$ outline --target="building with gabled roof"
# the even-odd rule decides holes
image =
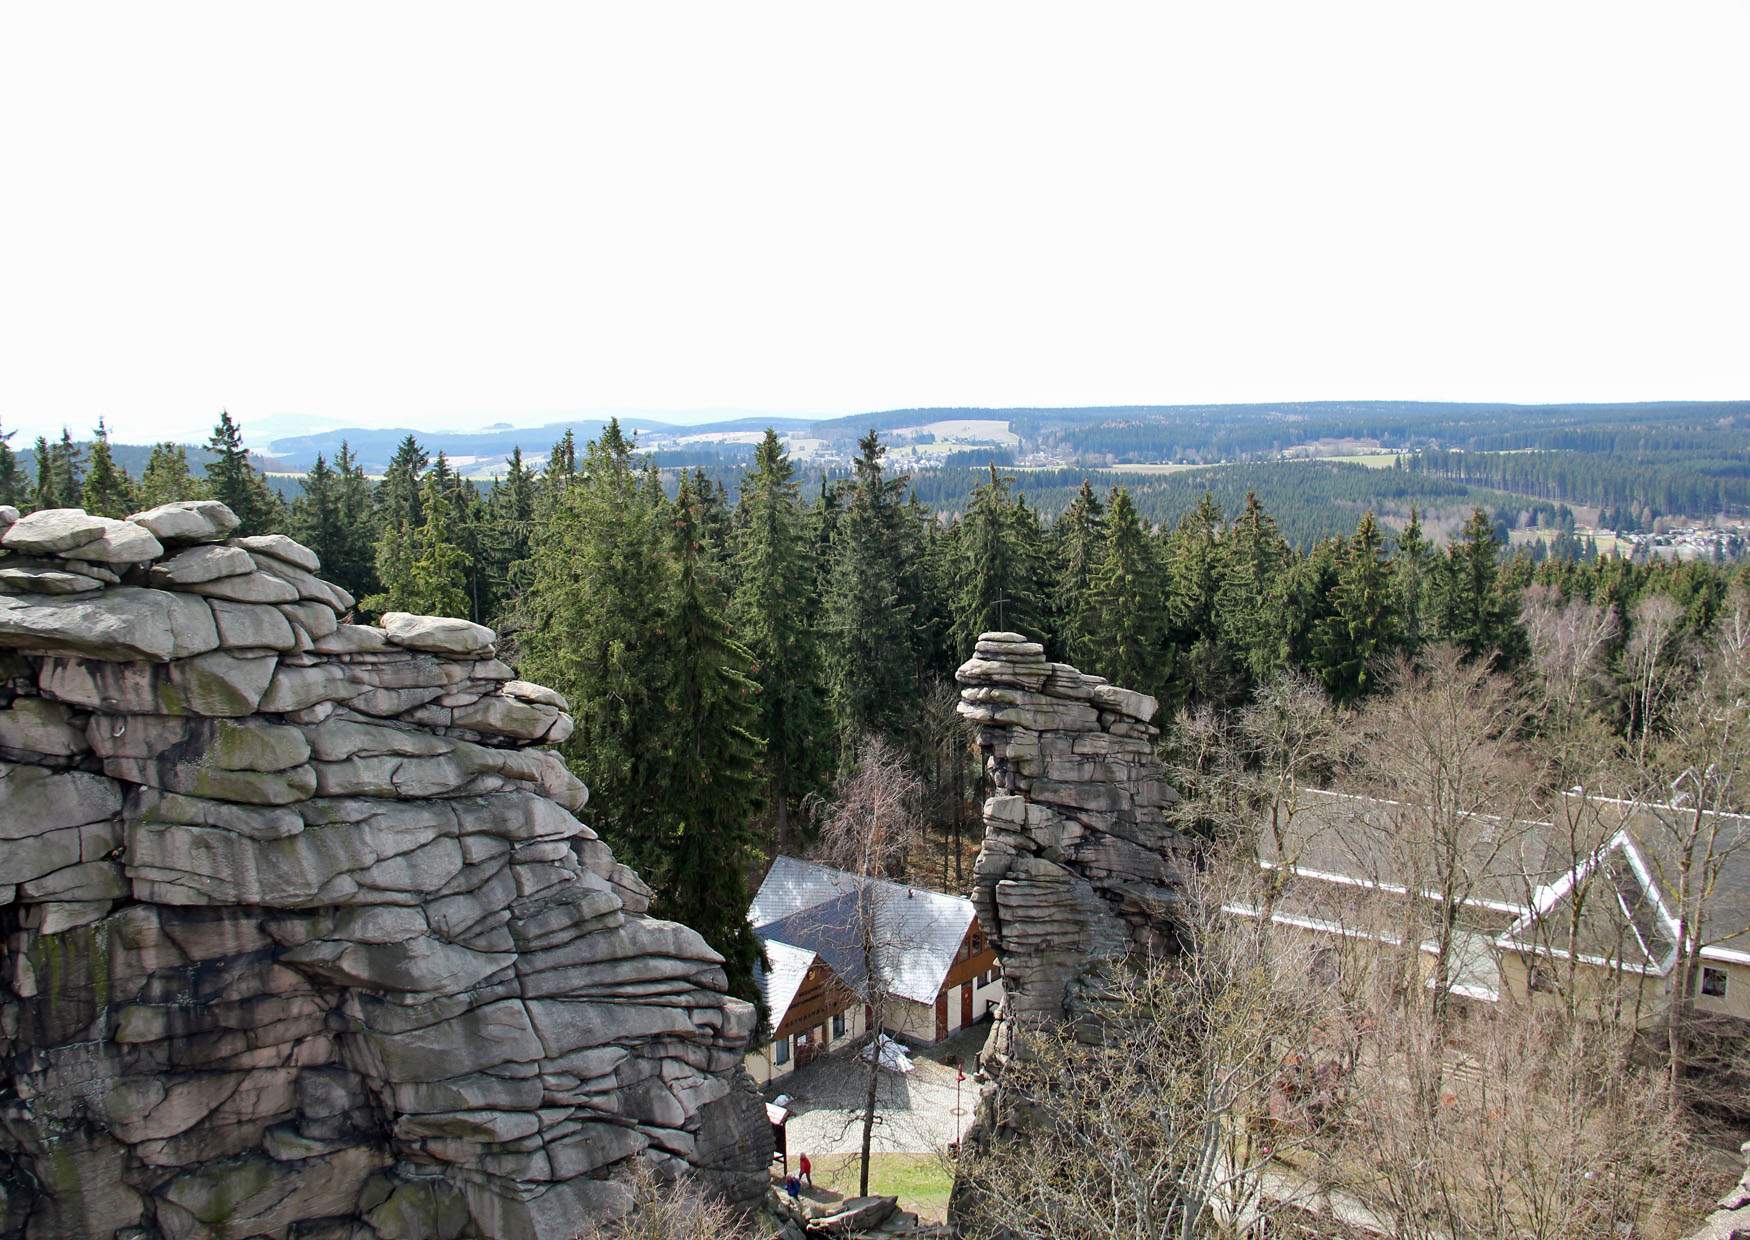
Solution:
[[[1700,909],[1701,925],[1689,927],[1698,970],[1692,994],[1698,1011],[1750,1019],[1750,817],[1591,796],[1588,803],[1604,842],[1583,856],[1571,856],[1565,833],[1549,822],[1509,820],[1477,815],[1468,836],[1470,880],[1461,903],[1447,982],[1453,994],[1485,1002],[1534,996],[1555,986],[1555,965],[1576,949],[1579,987],[1598,987],[1612,974],[1633,978],[1644,1000],[1633,1008],[1645,1017],[1657,1012],[1671,991],[1680,940],[1674,844],[1687,818],[1699,813],[1716,841],[1716,862]],[[1387,799],[1311,789],[1286,823],[1260,841],[1259,865],[1288,873],[1270,913],[1274,923],[1315,935],[1398,943],[1403,901],[1439,898],[1418,872],[1404,828],[1415,807]],[[1235,902],[1225,910],[1234,915],[1259,916],[1258,908]]]
[[[820,864],[782,855],[775,859],[749,909],[749,919],[766,949],[768,966],[757,973],[769,1010],[772,1040],[748,1056],[750,1070],[762,1083],[787,1072],[819,1051],[868,1032],[867,977],[857,928],[862,895],[873,897],[877,964],[889,998],[884,1031],[922,1045],[935,1042],[987,1015],[1002,997],[1001,971],[969,899],[884,880],[866,879]]]
[[[1593,797],[1590,802],[1619,823],[1601,846],[1537,892],[1530,909],[1497,939],[1504,982],[1515,995],[1528,996],[1554,989],[1561,963],[1574,957],[1584,985],[1606,973],[1638,978],[1643,994],[1642,1013],[1656,1012],[1674,987],[1684,927],[1678,902],[1683,884],[1676,841],[1692,828],[1713,837],[1711,872],[1691,876],[1697,898],[1690,904],[1700,923],[1687,928],[1696,970],[1691,994],[1698,1012],[1750,1020],[1750,817],[1673,805]]]

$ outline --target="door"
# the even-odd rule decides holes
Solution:
[[[939,994],[935,1004],[935,1039],[939,1041],[947,1037],[948,1031],[948,1010],[946,996]]]
[[[960,1023],[962,1027],[969,1025],[973,1022],[973,1008],[974,986],[972,981],[967,981],[961,986],[960,1001]]]

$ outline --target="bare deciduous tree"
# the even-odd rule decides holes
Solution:
[[[1536,876],[1528,861],[1528,822],[1534,815],[1531,769],[1515,738],[1526,711],[1511,683],[1449,645],[1426,649],[1421,666],[1399,665],[1396,690],[1366,710],[1359,772],[1364,783],[1382,797],[1383,812],[1355,818],[1353,854],[1379,860],[1383,885],[1402,888],[1400,948],[1405,957],[1404,981],[1420,984],[1421,970],[1411,963],[1418,952],[1428,954],[1432,1053],[1448,1029],[1451,996],[1458,977],[1465,917],[1473,907],[1506,891],[1528,902]],[[1439,1093],[1439,1055],[1431,1053],[1423,1106],[1432,1106]]]
[[[631,1163],[632,1212],[620,1221],[595,1225],[578,1234],[575,1240],[735,1240],[753,1235],[745,1218],[719,1196],[713,1194],[689,1178],[665,1179],[640,1159]]]
[[[853,769],[837,784],[834,800],[825,809],[818,836],[817,859],[859,879],[845,900],[846,932],[853,936],[862,972],[861,989],[872,1039],[862,1120],[860,1196],[868,1193],[870,1155],[877,1110],[882,1057],[879,1050],[883,1030],[893,1016],[895,962],[905,943],[893,941],[895,920],[883,905],[901,895],[884,881],[897,876],[921,833],[922,784],[897,748],[881,737],[868,736],[859,744]]]
[[[1087,1027],[1035,1027],[1019,1032],[1003,1072],[999,1137],[962,1156],[962,1233],[974,1240],[1095,1240],[1248,1235],[1288,1205],[1269,1183],[1271,1159],[1306,1141],[1312,1128],[1275,1127],[1285,1109],[1306,1117],[1315,1110],[1317,1034],[1324,1024],[1320,992],[1306,984],[1310,949],[1274,938],[1268,921],[1229,922],[1213,885],[1202,889],[1203,949],[1177,960],[1142,963],[1109,976],[1098,1003],[1102,1037],[1091,1038]]]
[[[1671,1097],[1678,1100],[1689,1056],[1688,1036],[1696,1022],[1695,996],[1700,977],[1700,954],[1706,947],[1750,932],[1741,916],[1722,917],[1716,912],[1721,880],[1728,866],[1746,864],[1750,850],[1750,825],[1740,816],[1750,784],[1750,661],[1746,661],[1746,633],[1750,633],[1740,592],[1698,674],[1672,707],[1669,737],[1642,769],[1648,785],[1668,789],[1669,800],[1650,794],[1642,816],[1656,879],[1676,921],[1676,956],[1666,1014],[1668,1068]]]
[[[1637,742],[1637,762],[1645,767],[1652,731],[1663,718],[1665,708],[1675,684],[1681,646],[1679,629],[1683,616],[1682,608],[1666,594],[1650,594],[1637,601],[1632,612],[1632,633],[1624,652],[1624,665],[1631,678],[1631,713],[1629,736]]]

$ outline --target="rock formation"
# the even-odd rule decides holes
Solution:
[[[973,724],[995,792],[984,805],[985,840],[975,868],[974,904],[1003,964],[1006,995],[1002,1020],[1022,1024],[1083,1019],[1105,968],[1135,953],[1173,951],[1179,936],[1187,844],[1161,812],[1178,800],[1154,756],[1156,700],[1046,659],[1042,647],[1016,633],[985,633],[956,675],[963,688],[959,714]]]
[[[1700,1228],[1685,1236],[1683,1240],[1747,1240],[1750,1236],[1750,1168],[1747,1168],[1737,1184],[1726,1192],[1718,1203],[1718,1208],[1709,1215]],[[1740,1155],[1750,1161],[1750,1141],[1740,1145]]]
[[[577,817],[588,792],[549,748],[572,730],[565,701],[497,660],[493,631],[461,620],[388,614],[379,628],[341,622],[353,600],[319,576],[316,556],[287,537],[228,538],[237,521],[222,504],[175,503],[118,522],[71,510],[0,514],[0,1040],[7,1062],[0,1107],[0,1237],[33,1240],[280,1240],[565,1240],[589,1222],[623,1214],[630,1196],[617,1177],[639,1158],[671,1171],[691,1166],[744,1202],[764,1196],[771,1137],[759,1096],[740,1066],[754,1010],[726,994],[721,961],[691,929],[647,917],[648,890]]]

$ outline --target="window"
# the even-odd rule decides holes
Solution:
[[[1706,997],[1725,998],[1727,994],[1728,980],[1726,971],[1705,966],[1702,970],[1700,993]]]
[[[777,1039],[773,1044],[773,1060],[775,1064],[780,1065],[788,1064],[790,1057],[790,1042],[789,1038]]]
[[[833,1016],[832,1021],[832,1037],[837,1038],[843,1038],[846,1034],[846,1019],[844,1013],[838,1013]]]

